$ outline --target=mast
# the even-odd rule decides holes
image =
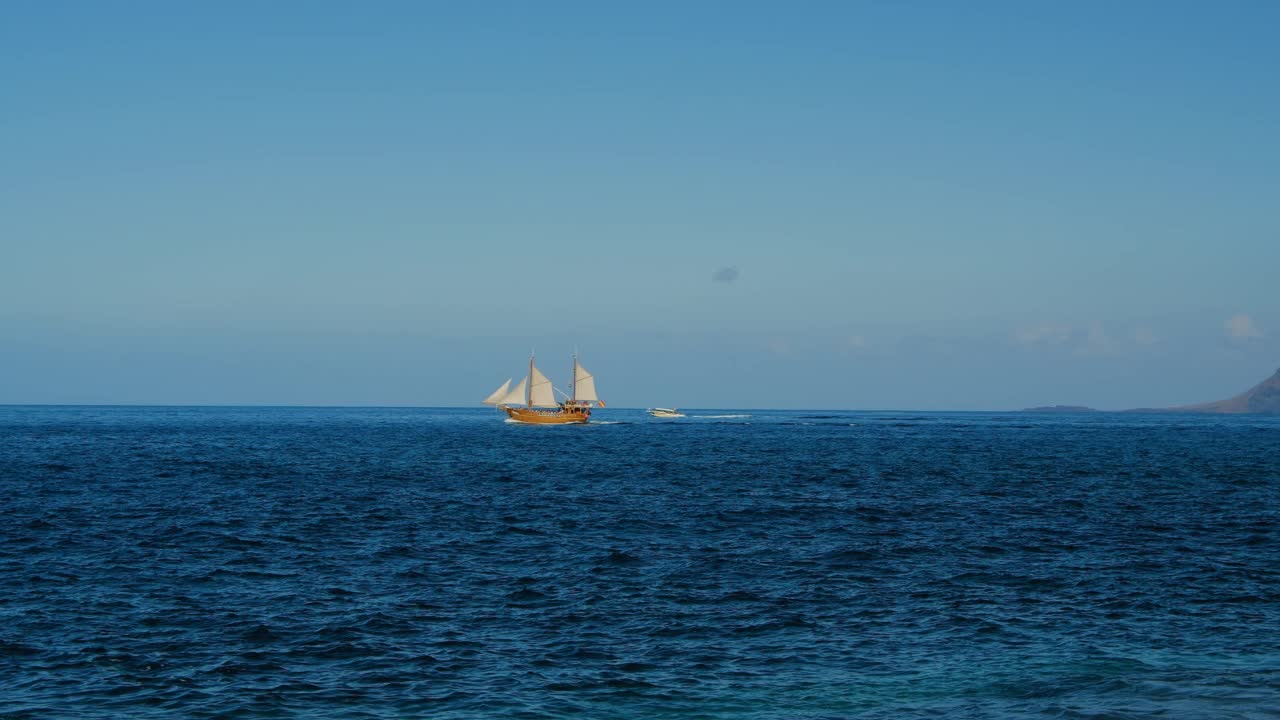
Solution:
[[[571,400],[575,406],[577,403],[577,373],[578,365],[576,348],[573,357],[573,367],[571,375],[571,387],[572,395]]]
[[[531,400],[531,396],[533,381],[534,359],[534,354],[531,350],[531,354],[529,364],[529,381],[528,386],[526,389],[526,407],[532,407]]]

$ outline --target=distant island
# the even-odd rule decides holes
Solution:
[[[1182,413],[1223,414],[1280,414],[1280,369],[1275,374],[1243,393],[1224,400],[1192,405],[1156,409],[1146,408],[1130,410],[1125,412],[1159,412]]]
[[[1121,411],[1128,413],[1187,413],[1210,414],[1280,414],[1280,369],[1275,374],[1241,394],[1222,400],[1199,404],[1161,408],[1140,408]],[[1051,413],[1079,413],[1100,411],[1082,406],[1057,405],[1028,408],[1022,412]]]

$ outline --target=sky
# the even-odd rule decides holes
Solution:
[[[0,403],[472,405],[526,366],[529,352],[563,386],[575,346],[610,406],[993,410],[1062,403],[1113,409],[1210,401],[1240,392],[1280,368],[1280,42],[1280,4],[1269,2],[816,2],[806,3],[50,2],[0,4]]]

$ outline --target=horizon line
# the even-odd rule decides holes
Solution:
[[[1010,409],[953,409],[786,407],[748,407],[682,406],[686,410],[719,410],[742,411],[793,412],[901,413],[1026,413],[1043,415],[1060,414],[1080,415],[1109,413],[1120,414],[1184,414],[1203,415],[1203,412],[1181,411],[1175,408],[1161,408],[1145,407],[1107,410],[1095,408],[1055,411],[1039,406]],[[299,404],[191,403],[0,403],[0,408],[195,408],[246,409],[362,409],[447,410],[489,410],[481,405],[392,405],[338,404]],[[639,406],[609,406],[605,410],[646,410],[650,408]],[[1249,413],[1218,413],[1228,415]]]

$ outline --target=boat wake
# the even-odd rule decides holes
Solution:
[[[740,419],[753,417],[749,414],[722,414],[720,415],[694,415],[690,417],[709,419]]]

